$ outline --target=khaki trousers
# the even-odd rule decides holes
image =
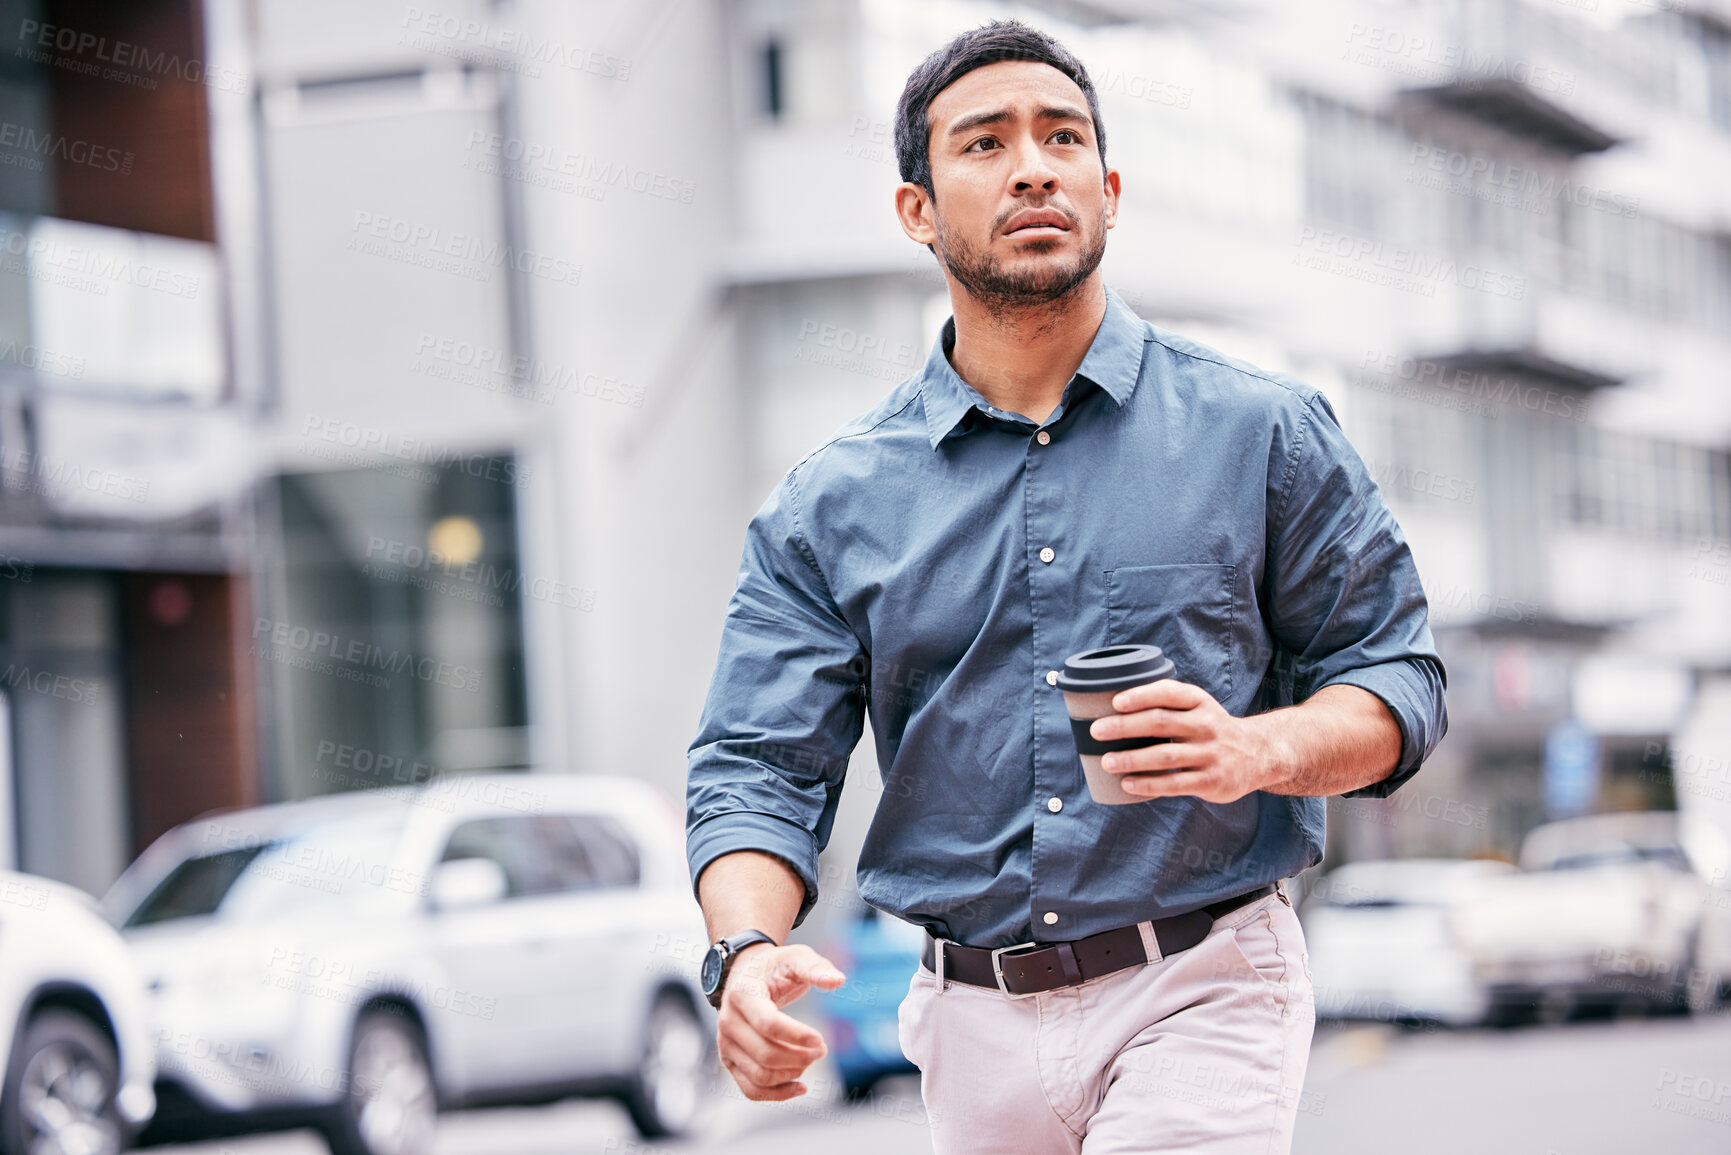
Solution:
[[[899,1038],[905,1054],[919,1067],[935,1155],[1196,1152],[1266,1155],[1289,1153],[1314,1027],[1314,1001],[1302,930],[1283,890],[1218,919],[1203,942],[1185,951],[1071,987],[1021,998],[952,981],[939,993],[933,973],[920,966],[899,1011]]]

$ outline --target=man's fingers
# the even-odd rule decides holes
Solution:
[[[1221,775],[1211,769],[1163,774],[1132,774],[1121,779],[1121,785],[1126,792],[1142,798],[1192,796],[1208,801],[1223,800],[1225,783]]]
[[[845,975],[828,960],[807,945],[799,944],[787,948],[774,958],[769,976],[772,994],[776,993],[778,987],[799,988],[799,994],[808,986],[814,985],[827,990],[837,988],[845,982]],[[782,999],[777,998],[778,1005],[785,1005]]]
[[[1090,735],[1097,740],[1106,741],[1137,737],[1161,737],[1189,740],[1210,736],[1212,729],[1212,719],[1196,717],[1196,711],[1177,711],[1160,708],[1154,708],[1121,715],[1110,715],[1094,720],[1089,729]]]
[[[775,1084],[799,1078],[820,1056],[809,1052],[790,1052],[784,1048],[778,1048],[757,1037],[742,1037],[735,1035],[722,1038],[719,1048],[724,1063],[731,1070],[741,1069],[747,1072],[755,1083]]]
[[[741,1081],[737,1076],[735,1081],[747,1099],[754,1101],[769,1102],[785,1101],[807,1093],[808,1089],[804,1083],[796,1081],[787,1082],[766,1087]]]
[[[807,1087],[796,1078],[788,1078],[738,1055],[724,1061],[727,1068],[744,1095],[753,1101],[781,1101],[806,1093]]]
[[[1208,769],[1212,762],[1203,746],[1187,742],[1175,741],[1130,750],[1108,752],[1102,756],[1102,768],[1113,774],[1136,773],[1166,774],[1177,771]]]
[[[824,1043],[819,1032],[810,1026],[777,1009],[774,1003],[766,997],[742,997],[734,1001],[733,1008],[751,1031],[769,1042],[798,1049],[818,1049],[821,1053]]]
[[[1122,691],[1113,698],[1113,708],[1122,714],[1158,707],[1179,710],[1192,709],[1214,700],[1206,691],[1197,686],[1172,679],[1164,679]]]
[[[730,1053],[739,1053],[765,1068],[781,1072],[783,1078],[796,1076],[826,1053],[819,1036],[811,1044],[792,1044],[767,1038],[743,1019],[735,1018],[722,1022],[720,1034],[722,1044]]]

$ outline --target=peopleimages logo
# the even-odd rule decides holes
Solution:
[[[224,67],[211,68],[203,61],[162,50],[153,50],[147,45],[109,38],[71,27],[26,19],[20,22],[15,56],[82,74],[154,90],[160,78],[174,78],[228,92],[244,94],[250,85],[246,74]]]
[[[401,476],[431,484],[439,482],[443,470],[459,470],[467,476],[521,488],[530,482],[533,466],[510,458],[434,443],[396,431],[358,425],[338,418],[313,415],[306,417],[302,432],[303,454],[365,468],[399,471]],[[395,464],[399,461],[433,467],[425,470]]]
[[[1546,216],[1554,204],[1563,203],[1616,215],[1632,217],[1638,214],[1639,200],[1568,178],[1554,170],[1510,164],[1506,159],[1467,153],[1417,142],[1412,146],[1405,182]]]
[[[1479,416],[1490,416],[1501,408],[1524,410],[1579,423],[1588,419],[1588,400],[1573,392],[1539,387],[1534,384],[1463,367],[1452,367],[1437,361],[1367,349],[1356,381],[1378,391],[1416,397],[1445,397],[1453,393],[1465,401],[1487,403],[1474,409]],[[1416,388],[1410,392],[1388,388],[1387,381],[1411,382]]]
[[[550,255],[515,249],[496,241],[487,241],[476,235],[456,232],[420,222],[357,210],[351,225],[351,235],[345,248],[462,276],[485,283],[491,280],[491,270],[503,267],[557,283],[580,284],[583,264]]]
[[[392,674],[403,673],[416,679],[474,693],[480,688],[480,670],[427,657],[418,657],[411,651],[388,650],[368,641],[261,617],[256,619],[252,634],[255,654],[263,659],[388,689],[390,679],[370,671],[377,670]]]
[[[0,162],[37,171],[42,169],[41,157],[101,170],[130,174],[135,160],[133,152],[80,140],[75,140],[51,131],[42,131],[7,120],[0,122],[0,147],[19,150],[32,156],[9,159],[0,158]]]
[[[398,43],[433,53],[498,66],[533,78],[542,75],[539,65],[550,63],[605,79],[629,80],[631,60],[551,38],[540,39],[525,31],[453,14],[410,6],[405,11]]]
[[[608,188],[619,188],[656,199],[692,204],[696,189],[695,182],[600,157],[478,129],[471,131],[467,150],[480,156],[467,158],[461,166],[490,175],[501,173],[510,179],[602,200]]]
[[[1572,74],[1536,63],[1486,52],[1474,45],[1446,42],[1426,33],[1354,22],[1349,27],[1342,59],[1429,81],[1454,78],[1472,85],[1508,81],[1548,94],[1567,96],[1574,92],[1576,81]]]
[[[1525,298],[1526,278],[1471,264],[1460,264],[1452,258],[1339,231],[1306,226],[1301,229],[1292,263],[1317,271],[1327,272],[1379,286],[1434,297],[1437,284],[1449,284],[1494,296],[1517,300]]]
[[[99,295],[107,295],[110,283],[123,283],[188,299],[197,298],[200,288],[200,277],[175,268],[134,261],[98,247],[81,244],[64,244],[41,235],[32,236],[24,231],[0,227],[0,264],[6,271],[48,280]]]

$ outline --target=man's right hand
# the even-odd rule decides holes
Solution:
[[[805,1093],[808,1088],[798,1080],[805,1070],[828,1051],[819,1032],[780,1010],[815,986],[831,991],[844,983],[846,977],[832,964],[806,945],[777,946],[760,942],[737,954],[724,985],[719,1015],[718,1055],[747,1099],[757,1101],[783,1101]]]

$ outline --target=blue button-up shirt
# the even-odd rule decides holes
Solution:
[[[1351,795],[1384,796],[1414,774],[1445,731],[1444,673],[1428,627],[1426,601],[1403,535],[1320,391],[1234,360],[1145,323],[1114,294],[1082,365],[1043,425],[992,406],[951,368],[952,321],[920,371],[792,468],[752,520],[688,774],[688,854],[693,882],[716,856],[749,848],[780,856],[804,879],[801,922],[817,899],[817,853],[828,843],[850,756],[869,712],[883,784],[858,864],[859,894],[875,907],[976,947],[1063,940],[1190,910],[1317,864],[1324,847],[1325,799],[1256,792],[1228,805],[1179,796],[1111,806],[1090,800],[1061,695],[1050,679],[1068,654],[1113,643],[1155,643],[1175,660],[1178,678],[1204,688],[1237,717],[1292,703],[1329,684],[1358,685],[1387,703],[1402,732],[1402,755],[1392,776]]]

